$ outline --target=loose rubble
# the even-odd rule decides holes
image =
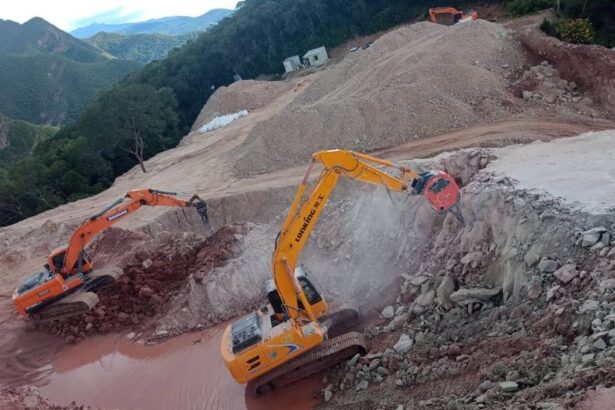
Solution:
[[[444,221],[442,231],[434,235],[429,258],[423,259],[417,270],[401,273],[398,302],[386,307],[378,323],[364,330],[370,341],[370,352],[364,357],[357,356],[328,376],[330,395],[326,407],[352,402],[364,408],[394,409],[401,405],[410,408],[561,408],[583,401],[586,393],[597,386],[610,387],[615,384],[615,260],[607,256],[615,246],[615,214],[597,216],[582,214],[552,198],[517,189],[512,181],[498,178],[483,171],[475,175],[465,189],[463,211],[470,220],[463,228]],[[488,210],[497,208],[499,216],[493,219]],[[481,208],[469,205],[480,199]]]

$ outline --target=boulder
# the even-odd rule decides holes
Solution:
[[[591,312],[598,310],[599,306],[599,302],[595,300],[587,300],[579,309],[579,311],[582,315],[582,313]]]
[[[531,300],[535,300],[539,299],[542,293],[542,286],[540,282],[536,280],[532,280],[528,285],[527,291],[528,297]]]
[[[450,295],[450,299],[455,303],[464,305],[470,303],[481,302],[485,302],[498,295],[502,290],[502,288],[497,288],[491,289],[485,288],[463,289],[463,288],[458,290]]]
[[[519,386],[517,382],[511,381],[507,381],[505,382],[498,383],[503,392],[516,392],[519,388]]]
[[[538,263],[540,259],[540,255],[536,253],[532,252],[528,252],[525,256],[524,259],[526,266],[531,267]]]
[[[567,264],[553,272],[553,276],[557,278],[559,282],[566,284],[570,282],[579,275],[579,273],[576,268],[576,264]]]
[[[405,353],[409,351],[413,344],[413,341],[408,334],[402,334],[399,339],[397,343],[395,344],[393,348],[396,352],[401,354]]]
[[[581,236],[582,240],[581,245],[583,247],[589,247],[595,245],[601,238],[603,233],[607,231],[605,227],[598,227],[582,232]]]
[[[459,285],[456,277],[449,275],[445,275],[436,291],[437,298],[437,302],[443,309],[448,310],[453,309],[454,305],[449,296],[458,289]]]
[[[433,289],[430,289],[423,293],[416,298],[416,303],[421,306],[426,307],[427,307],[431,306],[434,302],[435,297],[435,293]]]
[[[552,301],[550,300],[554,299],[561,287],[560,285],[556,285],[552,287],[547,291],[547,301]]]
[[[540,261],[538,265],[538,268],[541,273],[551,273],[556,271],[558,267],[558,263],[555,261],[548,259],[545,258]]]
[[[355,388],[356,391],[366,390],[369,385],[369,383],[367,380],[363,380],[357,384]]]
[[[601,293],[603,293],[606,289],[611,290],[615,289],[615,279],[611,278],[613,279],[607,279],[600,282],[599,287]]]
[[[390,306],[385,307],[382,312],[381,315],[386,319],[391,319],[395,316],[395,312],[393,306],[392,306],[388,305]]]

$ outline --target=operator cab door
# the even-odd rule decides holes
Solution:
[[[326,311],[326,305],[322,295],[321,288],[310,273],[302,266],[298,266],[295,272],[295,276],[305,294],[307,300],[316,316],[319,316]],[[271,317],[273,327],[280,323],[288,319],[278,292],[272,279],[266,282],[266,287],[268,300],[273,309],[274,313]],[[298,305],[299,309],[304,309],[303,303],[298,299]]]

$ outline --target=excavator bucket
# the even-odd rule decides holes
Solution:
[[[193,204],[194,206],[202,220],[205,225],[209,224],[208,208],[207,203],[199,197],[196,195],[192,198]]]
[[[446,173],[441,171],[431,172],[422,173],[414,187],[415,193],[423,195],[428,201],[436,212],[441,213],[445,213],[449,212],[453,214],[460,223],[464,223],[463,217],[461,213],[459,205],[460,197],[460,190],[453,177]]]

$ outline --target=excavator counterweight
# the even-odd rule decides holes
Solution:
[[[41,322],[61,319],[86,313],[98,303],[98,297],[92,291],[115,282],[122,273],[121,269],[109,266],[99,270],[93,270],[92,261],[86,250],[86,245],[99,233],[144,206],[195,207],[204,224],[208,223],[207,204],[196,195],[188,196],[184,194],[147,189],[129,191],[125,196],[115,201],[100,212],[85,220],[73,233],[67,246],[58,248],[51,252],[41,272],[26,277],[13,293],[13,301],[19,313]]]
[[[314,277],[298,262],[298,258],[340,177],[344,176],[361,182],[385,187],[389,190],[423,196],[438,213],[459,211],[460,190],[454,179],[443,171],[418,173],[410,167],[351,151],[331,150],[316,152],[299,187],[276,241],[272,259],[272,279],[267,284],[268,305],[230,324],[224,332],[221,343],[221,355],[230,372],[238,383],[249,383],[251,389],[257,393],[293,382],[367,350],[362,334],[346,330],[351,322],[359,320],[358,309],[351,303],[332,303],[326,300]],[[318,163],[324,167],[310,192],[304,199],[313,167]]]

